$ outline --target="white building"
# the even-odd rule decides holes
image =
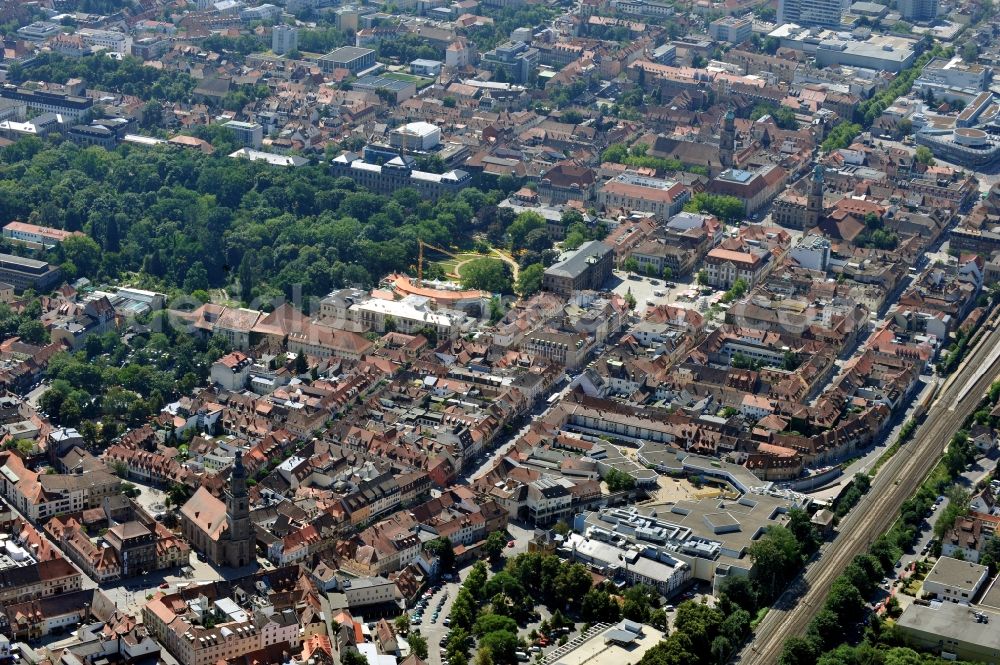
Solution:
[[[396,603],[398,590],[394,582],[380,576],[378,577],[370,577],[346,579],[343,582],[343,591],[351,608],[369,605],[376,605],[386,603]]]
[[[766,397],[755,395],[746,394],[743,398],[740,409],[740,412],[749,419],[756,421],[774,412],[774,408]]]
[[[724,42],[728,42],[734,44],[740,44],[750,39],[753,31],[752,28],[753,24],[750,19],[741,17],[725,16],[712,22],[709,27],[709,33],[715,41]]]
[[[230,154],[229,157],[239,159],[246,159],[252,162],[257,161],[263,161],[272,166],[291,167],[299,167],[309,164],[309,159],[295,155],[285,155],[258,150],[247,147],[243,147]]]
[[[298,30],[296,27],[283,24],[274,27],[272,31],[272,51],[277,54],[282,55],[298,49]]]
[[[216,361],[212,366],[210,374],[212,382],[229,391],[239,391],[245,389],[253,362],[249,357],[238,351],[234,351]]]
[[[831,244],[827,238],[813,234],[809,234],[802,237],[798,243],[789,251],[789,257],[797,262],[801,267],[811,270],[826,271],[830,262]]]
[[[233,131],[236,137],[237,142],[245,147],[258,149],[262,146],[263,136],[263,128],[260,124],[235,121],[226,122],[223,126]]]
[[[672,4],[647,0],[612,0],[611,4],[614,10],[622,13],[643,16],[648,16],[665,17],[674,15],[674,8]]]
[[[936,97],[951,101],[957,99],[967,103],[986,88],[991,77],[991,68],[975,63],[964,63],[959,55],[952,58],[935,58],[928,62],[914,84],[914,88],[922,94],[933,93]]]
[[[779,20],[779,26],[767,35],[779,39],[782,47],[798,50],[814,55],[820,66],[840,65],[869,69],[898,72],[912,65],[916,57],[913,39],[895,35],[871,35],[863,39],[857,39],[852,34],[833,29],[818,29],[821,23],[804,24],[794,21],[783,21]]]
[[[463,68],[469,65],[473,58],[473,50],[463,38],[460,38],[447,47],[445,58],[445,65],[450,68]]]
[[[62,26],[57,23],[46,21],[37,21],[17,29],[17,35],[26,40],[36,42],[42,42],[59,34],[62,30]]]
[[[923,596],[954,603],[969,605],[988,578],[988,568],[982,565],[945,556],[941,556],[923,582]]]
[[[419,121],[407,124],[392,130],[390,134],[390,143],[392,147],[408,151],[415,151],[426,152],[438,146],[441,142],[441,130],[435,124]]]
[[[440,60],[416,59],[410,63],[410,72],[415,75],[435,78],[440,75],[443,64]]]
[[[785,23],[794,23],[801,26],[819,26],[837,28],[841,25],[842,4],[841,0],[779,0],[777,14],[777,21],[779,25]]]
[[[431,309],[429,298],[412,295],[398,301],[391,301],[374,298],[351,306],[349,310],[349,318],[362,325],[365,329],[381,333],[386,331],[388,327],[407,334],[413,334],[427,327],[434,329],[440,339],[454,339],[469,325],[469,319],[465,313]]]
[[[668,598],[679,590],[693,578],[691,566],[678,558],[649,557],[645,550],[630,547],[624,548],[600,538],[598,534],[591,533],[587,536],[572,532],[567,538],[564,548],[570,551],[572,560],[583,562],[593,568],[604,571],[609,575],[616,571],[620,571],[624,579],[631,584],[645,584],[653,587]]]
[[[531,520],[537,524],[552,524],[564,519],[568,519],[572,510],[573,495],[568,491],[572,486],[572,482],[565,478],[560,477],[556,478],[546,476],[529,483],[527,497],[527,506]]]
[[[130,38],[123,33],[112,31],[84,28],[79,30],[75,33],[82,38],[84,44],[104,49],[119,54],[126,54],[130,53]]]
[[[3,237],[20,242],[38,245],[46,249],[51,249],[73,235],[81,235],[80,233],[36,225],[14,220],[3,227]]]
[[[255,7],[250,7],[240,10],[239,15],[241,21],[245,23],[259,22],[271,22],[281,19],[282,9],[272,4],[266,3]]]

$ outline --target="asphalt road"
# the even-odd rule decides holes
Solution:
[[[926,419],[904,451],[891,459],[874,479],[871,490],[840,524],[838,539],[823,547],[819,565],[811,565],[776,603],[757,629],[753,640],[740,652],[739,661],[747,665],[776,663],[788,637],[804,634],[810,620],[821,608],[831,585],[856,555],[866,551],[872,541],[891,527],[903,502],[910,497],[939,459],[952,434],[957,431],[978,406],[980,397],[1000,373],[1000,358],[992,352],[1000,342],[1000,331],[993,329],[984,336],[930,409]]]

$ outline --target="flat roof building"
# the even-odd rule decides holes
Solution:
[[[911,43],[890,37],[874,36],[865,41],[858,41],[833,39],[822,41],[816,51],[817,63],[821,65],[846,65],[893,72],[899,72],[912,64],[916,56]]]
[[[750,39],[753,32],[752,28],[753,24],[750,19],[741,17],[726,16],[713,21],[709,26],[709,33],[715,41],[724,42],[728,42],[734,44],[740,44]]]
[[[842,4],[841,0],[779,0],[777,14],[777,20],[779,24],[791,22],[803,26],[818,26],[835,28],[841,26],[841,13]]]
[[[274,26],[272,30],[272,51],[277,54],[282,55],[298,49],[298,29],[293,26],[283,24]]]
[[[608,508],[576,514],[572,526],[578,537],[611,545],[627,551],[637,551],[652,560],[670,563],[675,560],[689,565],[693,579],[709,582],[714,586],[721,584],[728,576],[751,574],[754,563],[748,553],[751,546],[769,527],[786,523],[788,509],[807,505],[808,500],[792,495],[785,497],[766,493],[746,494],[735,500],[718,499],[683,500],[673,505],[655,509],[630,507]],[[618,577],[625,573],[624,563],[619,562],[604,572],[610,577]]]
[[[443,66],[442,62],[437,60],[421,59],[415,59],[410,64],[410,70],[412,74],[421,76],[436,77],[440,74]]]
[[[521,83],[527,83],[537,67],[539,59],[539,50],[521,41],[508,41],[483,54],[481,58],[482,67],[492,72],[497,76],[504,76],[506,80]]]
[[[441,129],[432,123],[419,121],[406,124],[390,131],[390,145],[395,148],[407,151],[423,152],[431,150],[439,145],[441,141]]]
[[[565,647],[559,649],[544,663],[557,662],[561,665],[621,665],[625,663],[639,662],[642,656],[665,637],[664,633],[652,627],[628,620],[624,620],[610,627],[605,624],[599,624]]]
[[[243,146],[249,148],[258,149],[262,146],[263,136],[263,127],[257,123],[250,123],[233,120],[225,123],[223,126],[231,130],[235,135],[237,142]]]
[[[263,161],[273,166],[296,167],[304,166],[309,163],[309,159],[295,155],[286,155],[255,150],[247,147],[243,147],[229,155],[229,157],[246,159],[250,161]]]
[[[883,18],[888,12],[888,6],[881,4],[862,0],[852,4],[850,8],[851,13],[858,16],[864,16],[879,19]]]
[[[36,42],[41,42],[57,35],[61,32],[62,26],[57,23],[46,21],[37,21],[17,29],[17,35],[26,40]]]
[[[1000,613],[979,607],[972,607],[946,602],[933,602],[929,605],[911,603],[896,622],[896,629],[915,647],[929,650],[939,654],[946,659],[979,662],[996,662],[1000,654]]]
[[[343,46],[319,58],[318,62],[322,71],[326,73],[331,73],[336,69],[346,69],[355,74],[374,66],[376,62],[374,50],[366,48],[351,46]]]
[[[416,95],[417,90],[416,85],[413,81],[405,80],[386,75],[368,75],[359,79],[352,84],[352,88],[356,90],[366,90],[378,93],[382,93],[397,103],[404,101]]]
[[[988,578],[988,568],[982,565],[945,556],[941,556],[935,564],[923,582],[923,595],[950,602],[969,605]]]
[[[950,58],[933,58],[924,68],[914,84],[914,88],[925,95],[929,91],[933,92],[934,96],[951,101],[957,99],[967,104],[975,97],[986,89],[992,72],[990,68],[974,63],[966,63],[958,56]]]
[[[931,21],[937,17],[939,6],[939,0],[899,0],[898,7],[900,13],[904,19],[912,21]]]
[[[47,292],[59,283],[62,277],[61,269],[51,265],[46,262],[7,254],[0,254],[0,281],[11,284],[19,293],[29,288],[39,292]]]

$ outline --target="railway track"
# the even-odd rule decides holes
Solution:
[[[737,661],[747,665],[768,665],[777,663],[785,642],[790,637],[804,634],[811,619],[821,609],[831,585],[856,555],[865,552],[873,541],[892,526],[904,501],[913,495],[920,484],[939,460],[950,438],[976,409],[982,396],[1000,373],[1000,358],[993,351],[1000,342],[996,321],[991,321],[988,328],[959,370],[939,393],[936,402],[928,409],[927,418],[917,430],[912,441],[886,463],[874,479],[870,490],[840,524],[838,537],[823,548],[820,558],[809,566],[778,600],[756,630],[753,640],[742,651]]]

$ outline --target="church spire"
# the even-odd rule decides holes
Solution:
[[[720,133],[719,154],[720,162],[724,170],[734,166],[735,143],[736,139],[735,120],[735,113],[731,105],[723,118],[723,125]]]
[[[808,220],[805,226],[807,229],[819,224],[824,211],[824,169],[822,165],[817,164],[814,169],[810,185],[810,189],[807,200],[807,216]]]
[[[224,549],[224,556],[228,565],[235,567],[242,567],[252,561],[253,531],[249,517],[249,501],[247,489],[247,474],[242,459],[242,452],[237,449],[230,478],[229,487],[226,497],[226,515],[228,527],[224,542],[220,543]]]
[[[234,464],[230,479],[230,492],[235,496],[246,496],[247,492],[247,484],[246,486],[247,474],[242,459],[242,451],[237,450],[235,456]]]

